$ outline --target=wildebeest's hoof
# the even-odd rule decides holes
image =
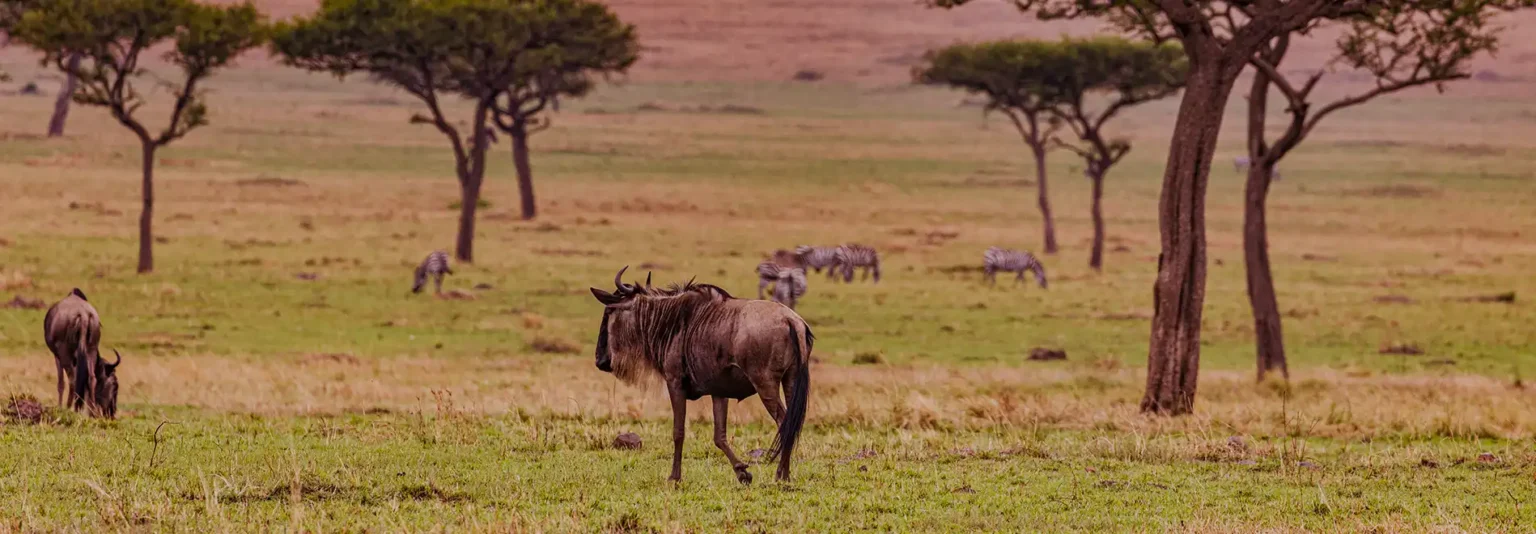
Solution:
[[[746,468],[736,469],[736,474],[739,482],[744,485],[751,485],[753,478],[750,472]]]

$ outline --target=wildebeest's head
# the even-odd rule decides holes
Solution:
[[[119,382],[116,371],[121,361],[121,356],[116,349],[112,349],[116,357],[116,362],[108,363],[103,359],[98,360],[96,397],[101,416],[111,419],[115,418],[119,386]]]
[[[675,333],[701,305],[733,298],[724,290],[714,285],[690,283],[663,288],[651,288],[649,273],[644,284],[627,284],[622,281],[622,274],[627,270],[627,266],[614,277],[616,289],[612,292],[591,288],[592,295],[605,307],[596,348],[596,367],[601,371],[614,373],[619,378],[628,381],[636,380],[646,372],[656,371],[657,362],[651,361],[661,340]]]

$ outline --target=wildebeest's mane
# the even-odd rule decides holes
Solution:
[[[606,343],[612,356],[614,375],[626,381],[633,382],[648,374],[661,372],[665,357],[676,344],[687,344],[693,334],[710,330],[733,319],[733,315],[716,304],[735,298],[723,289],[713,285],[689,283],[662,288],[649,288],[636,295],[633,307],[634,319],[625,330],[612,332]],[[620,351],[613,351],[614,346],[625,347]],[[686,354],[687,346],[677,347]]]

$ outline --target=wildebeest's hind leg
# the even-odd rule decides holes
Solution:
[[[672,470],[668,480],[680,483],[682,471],[682,454],[684,443],[686,419],[686,398],[682,388],[682,383],[669,383],[668,387],[674,418],[674,449]]]
[[[785,408],[780,399],[781,395],[779,377],[775,376],[752,376],[750,379],[765,408],[774,420],[776,425],[782,423],[785,413]]]
[[[748,465],[740,460],[735,454],[728,441],[727,435],[728,405],[729,399],[722,397],[712,397],[713,403],[714,427],[714,443],[726,456],[731,463],[738,479],[743,485],[752,483],[752,477],[748,470]]]
[[[65,385],[65,372],[63,364],[59,359],[55,358],[57,376],[57,390],[59,406],[62,409],[66,408]]]

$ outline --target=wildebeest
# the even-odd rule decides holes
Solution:
[[[814,338],[806,322],[791,309],[772,302],[734,298],[721,287],[690,282],[663,289],[650,287],[649,274],[644,285],[622,283],[624,268],[615,277],[616,290],[612,293],[595,288],[590,291],[604,307],[596,351],[596,367],[626,382],[635,383],[651,375],[659,375],[666,385],[674,416],[674,453],[670,481],[680,481],[687,401],[709,396],[713,398],[714,442],[730,462],[740,483],[751,484],[751,474],[729,445],[726,432],[728,401],[758,396],[779,427],[769,458],[778,457],[777,479],[789,480],[791,456],[805,420],[810,386],[810,359]],[[781,387],[787,398],[787,408],[781,400]]]
[[[101,328],[98,313],[80,289],[74,288],[70,294],[50,308],[44,318],[45,340],[55,359],[58,378],[57,387],[60,406],[79,410],[84,406],[90,414],[111,418],[115,418],[118,381],[115,372],[122,358],[114,349],[116,361],[110,364],[100,358],[99,347]],[[69,399],[65,397],[66,377],[69,383]]]

